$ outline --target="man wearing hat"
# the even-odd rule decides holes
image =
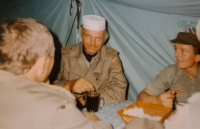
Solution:
[[[166,120],[165,123],[165,129],[189,129],[187,128],[195,129],[199,129],[200,127],[199,121],[200,117],[200,98],[200,92],[196,92],[198,93],[195,93],[189,97],[187,101],[188,103],[183,106],[179,106],[177,107],[175,115],[172,115],[172,117]],[[200,20],[198,24],[197,23],[196,32],[197,37],[200,41]]]
[[[106,30],[106,23],[105,19],[99,16],[95,15],[85,15],[82,20],[83,22],[83,26],[80,31],[80,35],[82,39],[82,42],[73,46],[67,46],[62,49],[62,55],[61,66],[59,74],[54,84],[60,85],[74,93],[80,94],[84,92],[89,92],[95,90],[100,93],[101,97],[103,97],[106,103],[114,103],[121,102],[125,100],[125,96],[127,84],[127,81],[123,72],[121,62],[118,53],[115,49],[105,46],[104,44],[108,37],[108,34]]]
[[[165,125],[165,129],[190,129],[188,128],[195,129],[199,129],[200,127],[199,123],[200,115],[200,102],[199,100],[200,96],[200,92],[190,95],[192,96],[187,99],[187,104],[177,106],[175,114],[173,113],[170,118],[166,119],[164,125]],[[150,120],[145,118],[136,118],[138,119],[134,119],[123,129],[164,129],[164,128],[159,122]],[[199,22],[196,29],[196,33],[199,40],[200,40],[200,20]],[[182,35],[183,34],[179,33],[179,37],[181,34],[181,36],[180,39],[182,36]],[[194,35],[195,40],[196,42],[196,38]],[[177,42],[175,41],[171,40],[173,41],[171,42]],[[190,38],[188,37],[186,36],[186,38]],[[146,88],[145,90],[148,92]],[[199,48],[197,47],[198,48],[193,48],[195,49]],[[182,42],[184,42],[183,39]],[[199,76],[198,74],[197,76]]]
[[[168,66],[163,70],[160,73],[154,80],[154,81],[149,84],[138,96],[138,101],[142,101],[144,102],[156,104],[163,105],[167,107],[172,107],[173,105],[174,99],[176,99],[176,102],[181,103],[186,103],[188,98],[193,94],[200,91],[200,70],[199,66],[200,56],[200,43],[197,38],[196,34],[184,32],[179,32],[175,40],[171,40],[172,43],[174,43],[175,53],[174,55],[176,59],[176,64]]]

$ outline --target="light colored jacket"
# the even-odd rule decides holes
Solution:
[[[95,88],[101,95],[105,100],[105,103],[114,103],[121,102],[125,100],[125,97],[127,85],[127,81],[123,72],[121,62],[118,56],[118,52],[114,49],[109,47],[106,47],[104,44],[102,47],[95,57],[92,58],[89,69],[86,63],[86,60],[82,52],[82,43],[76,44],[78,45],[64,47],[62,50],[62,57],[60,71],[58,76],[57,79],[54,84],[59,85],[61,85],[68,80],[72,80],[77,79],[82,77],[86,79],[92,83]]]
[[[55,86],[45,85],[35,82],[29,80],[24,77],[17,76],[7,72],[0,70],[0,125],[0,129],[110,129],[112,128],[109,123],[100,121],[96,122],[92,121],[87,118],[76,108],[74,96],[70,92],[66,90],[61,87]]]
[[[145,118],[136,118],[134,119],[127,124],[123,129],[164,129],[164,128],[161,123],[160,123],[157,121],[152,120]]]

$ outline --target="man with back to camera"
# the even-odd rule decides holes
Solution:
[[[54,84],[63,86],[64,88],[68,89],[74,93],[80,94],[84,92],[89,92],[95,90],[100,93],[101,97],[103,97],[106,103],[114,103],[121,102],[125,100],[125,96],[127,84],[127,81],[123,73],[122,68],[121,62],[118,55],[118,52],[112,48],[104,46],[105,41],[108,37],[108,33],[106,31],[106,23],[105,19],[99,16],[95,15],[84,15],[83,18],[83,26],[80,31],[80,34],[82,38],[82,42],[76,45],[64,47],[62,50],[62,55],[61,66],[59,74]]]
[[[199,66],[200,56],[200,43],[197,38],[196,34],[194,34],[190,32],[179,32],[176,38],[176,39],[170,41],[174,43],[175,53],[174,55],[176,59],[176,64],[168,66],[163,70],[160,73],[154,80],[154,81],[149,84],[138,96],[137,100],[143,102],[157,104],[172,108],[175,98],[178,103],[186,103],[188,98],[194,93],[200,91],[200,70]],[[165,91],[170,89],[170,92]]]
[[[74,96],[67,90],[59,87],[46,84],[54,62],[54,50],[55,50],[52,36],[46,27],[42,24],[33,19],[14,19],[1,23],[0,28],[0,115],[0,128],[3,129],[111,129],[112,127],[109,123],[101,121],[92,113],[86,113],[85,116],[76,108]]]

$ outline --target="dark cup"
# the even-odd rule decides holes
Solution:
[[[95,92],[91,92],[87,94],[87,105],[86,105],[88,113],[89,112],[97,112],[98,110],[100,98],[101,98],[99,93]]]

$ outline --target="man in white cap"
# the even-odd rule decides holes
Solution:
[[[83,22],[82,27],[80,31],[80,34],[82,38],[82,42],[76,45],[64,47],[62,50],[62,55],[61,66],[59,74],[54,84],[60,85],[74,93],[80,94],[84,92],[89,92],[95,90],[100,93],[101,97],[103,97],[106,103],[114,103],[121,102],[125,100],[125,96],[127,85],[127,81],[123,72],[121,62],[119,58],[118,53],[115,49],[105,46],[104,44],[108,37],[106,29],[106,23],[105,19],[99,16],[95,15],[85,15],[82,20]]]
[[[52,36],[46,27],[42,24],[33,19],[13,19],[0,24],[0,115],[0,129],[108,129],[112,128],[109,123],[101,121],[92,113],[86,113],[85,117],[76,106],[75,98],[69,91],[57,86],[46,84],[47,79],[51,71],[54,61],[54,51],[55,49]]]

